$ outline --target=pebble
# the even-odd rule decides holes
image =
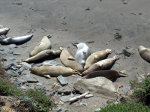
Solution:
[[[37,83],[36,86],[43,86],[42,83]]]
[[[7,61],[7,59],[3,57],[1,60],[2,61]]]
[[[31,64],[29,64],[25,62],[20,62],[22,63],[18,63],[27,69],[28,71],[31,67]]]
[[[11,64],[4,65],[4,69],[7,70],[11,69],[12,66],[14,66],[14,63],[9,63]]]
[[[16,48],[18,47],[14,44],[10,44],[9,47],[10,49],[15,48]]]
[[[58,82],[63,86],[68,84],[67,80],[66,79],[66,78],[61,75],[57,77]]]
[[[10,57],[9,60],[11,61],[15,61],[17,59],[14,57]]]
[[[65,102],[69,101],[70,97],[68,96],[63,96],[59,98],[62,100],[61,101],[65,103]]]
[[[0,48],[0,51],[4,51],[4,49],[2,48]]]
[[[7,53],[9,54],[13,54],[13,50],[12,49],[8,49]]]
[[[7,53],[3,51],[0,51],[0,55],[7,55]]]

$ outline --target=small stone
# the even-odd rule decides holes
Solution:
[[[3,51],[0,51],[0,55],[5,55],[8,54]]]
[[[19,74],[12,70],[8,70],[7,73],[9,76],[13,77],[17,77]]]
[[[21,78],[17,78],[17,80],[16,78],[14,82],[17,86],[21,86],[21,85],[26,83],[27,81]]]
[[[9,60],[11,61],[15,61],[17,59],[14,57],[10,57]]]
[[[13,55],[21,55],[21,53],[13,53]]]
[[[124,49],[123,48],[122,52],[124,55],[125,56],[129,57],[133,54],[128,51],[129,50]]]
[[[22,63],[18,63],[27,69],[28,71],[31,67],[31,64],[29,64],[25,62],[20,62]]]
[[[69,101],[70,97],[68,96],[63,96],[59,98],[62,100],[61,101],[65,103],[65,102]]]
[[[57,107],[56,110],[56,112],[61,112],[62,110],[62,108],[61,107]]]
[[[4,51],[4,49],[2,48],[0,48],[0,51]]]
[[[10,49],[6,52],[9,54],[13,54],[13,50],[11,49]]]
[[[69,110],[67,109],[65,109],[64,112],[69,112]]]
[[[43,84],[41,83],[37,83],[36,86],[43,86]]]
[[[70,87],[66,86],[64,87],[63,87],[59,89],[58,90],[58,94],[62,94],[62,93],[66,95],[67,95],[71,94],[71,90],[72,91]]]
[[[67,80],[66,79],[66,78],[61,75],[57,77],[58,82],[63,86],[68,84]]]
[[[13,64],[15,63],[9,63],[11,64],[4,65],[3,69],[4,68],[6,70],[12,69],[10,68],[15,65]]]
[[[2,61],[7,61],[7,59],[3,57],[1,60]]]
[[[9,47],[10,49],[15,48],[16,48],[18,47],[14,44],[10,44]]]

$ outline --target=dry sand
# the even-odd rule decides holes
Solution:
[[[133,53],[130,57],[127,57],[122,54],[120,55],[120,59],[112,68],[119,71],[122,70],[126,70],[129,76],[124,78],[120,78],[116,81],[127,85],[129,81],[134,79],[136,74],[141,74],[145,73],[147,74],[150,70],[149,64],[140,57],[138,53],[137,48],[140,44],[150,48],[150,1],[148,0],[127,0],[127,4],[123,4],[123,0],[0,0],[0,24],[4,25],[10,28],[8,35],[13,36],[24,35],[32,33],[34,36],[30,41],[22,45],[18,46],[20,48],[15,50],[23,55],[19,56],[16,56],[17,60],[23,59],[28,57],[29,53],[39,42],[43,36],[48,34],[52,35],[51,42],[52,40],[52,48],[57,49],[61,46],[70,48],[73,54],[76,49],[70,44],[75,41],[80,42],[85,42],[94,41],[94,43],[87,43],[90,48],[92,52],[108,48],[112,49],[113,53],[108,57],[111,57],[116,54],[121,53],[123,49],[130,48],[126,49]],[[82,107],[73,107],[76,108],[80,108],[79,111],[83,110],[91,112],[93,107],[92,106],[90,111],[87,107],[80,106]],[[114,39],[114,33],[118,33],[123,36],[120,40]],[[3,49],[8,47],[0,45]],[[96,103],[96,97],[95,100]]]

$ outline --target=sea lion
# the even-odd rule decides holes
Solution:
[[[78,62],[84,67],[85,63],[85,61],[91,53],[90,54],[90,50],[88,46],[84,43],[80,43],[78,44],[72,44],[75,45],[77,48],[77,52],[76,50],[75,58],[77,61]]]
[[[59,66],[41,66],[37,67],[39,66],[35,66],[31,68],[31,72],[34,74],[45,76],[45,75],[49,75],[53,77],[56,77],[60,75],[65,76],[69,76],[73,74],[77,74],[77,71],[67,67]]]
[[[83,70],[83,68],[75,59],[69,52],[66,48],[63,48],[63,49],[60,55],[60,59],[64,66],[69,67],[80,72],[84,71]]]
[[[84,77],[88,79],[91,78],[100,77],[104,77],[113,81],[114,81],[118,78],[120,77],[124,77],[128,76],[120,72],[118,72],[114,70],[100,70],[98,71],[94,71],[89,73]]]
[[[6,35],[10,29],[5,27],[4,28],[0,28],[0,35]]]
[[[138,47],[138,51],[141,57],[146,61],[150,63],[150,48],[147,48],[141,45]]]
[[[84,70],[88,69],[91,65],[101,60],[105,59],[108,55],[109,53],[110,55],[111,51],[110,49],[106,49],[106,50],[99,51],[91,54],[87,59],[85,63]]]
[[[9,37],[2,39],[0,39],[0,43],[3,45],[15,44],[18,45],[23,44],[31,39],[33,36],[32,34],[24,36],[13,37]]]
[[[24,61],[29,63],[32,62],[40,62],[38,61],[45,59],[43,60],[48,59],[53,59],[59,56],[60,56],[61,50],[56,50],[46,49],[48,50],[44,50],[33,56],[28,58],[25,60]]]
[[[48,39],[52,37],[50,35],[49,34],[48,36],[44,36],[41,41],[39,45],[35,47],[33,51],[30,51],[32,52],[28,55],[31,57],[44,50],[49,49],[52,47],[51,44],[50,40]]]
[[[99,61],[96,63],[92,65],[86,70],[82,73],[83,76],[86,75],[91,72],[99,70],[103,70],[110,69],[114,63],[115,61],[119,59],[119,57],[115,55],[113,58],[110,58]]]

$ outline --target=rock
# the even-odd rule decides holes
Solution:
[[[6,71],[10,69],[11,69],[12,66],[14,66],[14,63],[9,63],[11,64],[4,65],[4,67],[3,67]]]
[[[16,77],[20,75],[16,72],[12,70],[8,70],[7,72],[8,76],[12,77]]]
[[[7,53],[9,54],[13,54],[13,50],[12,49],[8,49]]]
[[[3,57],[1,60],[2,61],[7,61],[7,59]]]
[[[10,44],[9,47],[11,49],[16,48],[18,47],[14,44]]]
[[[31,64],[29,64],[25,62],[20,62],[22,63],[18,63],[28,70],[31,68]]]
[[[56,112],[61,112],[62,110],[62,108],[61,107],[57,107],[56,110]]]
[[[29,76],[31,75],[25,75],[24,77],[28,83],[36,83],[39,82],[35,79],[31,77]]]
[[[64,87],[63,87],[59,89],[58,90],[58,94],[63,94],[67,95],[71,94],[71,90],[72,91],[70,87],[66,86]]]
[[[62,66],[62,64],[57,62],[53,60],[49,60],[45,61],[41,64],[44,65],[49,65],[58,66]]]
[[[13,55],[21,55],[21,53],[13,53]]]
[[[74,89],[80,92],[80,93],[84,93],[88,91],[94,95],[95,96],[104,95],[102,96],[113,97],[117,97],[116,92],[117,94],[117,89],[113,83],[108,79],[104,77],[95,77],[97,78],[87,79],[81,79],[77,81],[74,85]]]
[[[4,49],[2,48],[0,48],[0,51],[4,51]]]
[[[64,96],[60,97],[60,100],[65,103],[65,102],[69,101],[70,97],[68,96]]]
[[[14,57],[10,57],[9,60],[11,61],[15,61],[17,59]]]
[[[15,85],[20,86],[26,83],[27,81],[22,78],[17,78],[14,80],[14,84],[17,84]]]
[[[3,51],[0,51],[0,55],[7,55],[7,53]]]
[[[58,82],[63,86],[68,84],[67,80],[66,79],[66,78],[61,75],[57,77]]]
[[[125,54],[123,55],[129,57],[133,54],[131,52],[126,49],[123,49],[122,52],[122,54]]]
[[[41,83],[37,83],[36,86],[41,86],[42,88],[43,84]]]

